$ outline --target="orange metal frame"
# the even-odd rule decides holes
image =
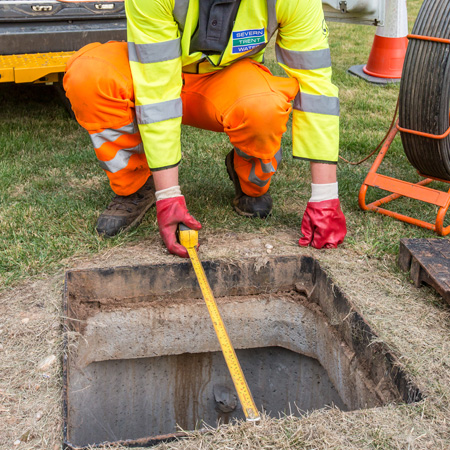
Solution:
[[[398,120],[396,126],[392,128],[386,139],[365,180],[361,187],[358,200],[360,208],[364,210],[371,210],[381,214],[389,216],[401,221],[434,231],[440,236],[444,236],[450,233],[450,225],[446,227],[443,226],[444,219],[450,204],[450,190],[446,192],[426,187],[430,183],[434,180],[444,182],[450,185],[449,181],[423,175],[419,173],[424,179],[416,183],[407,182],[376,173],[398,131],[403,129],[398,126]],[[434,224],[417,219],[379,207],[401,197],[407,197],[438,206],[439,208]],[[378,188],[393,193],[369,204],[365,202],[367,191],[369,186]]]
[[[427,187],[426,186],[434,180],[450,184],[450,181],[436,178],[419,174],[424,179],[416,183],[407,182],[390,177],[378,174],[377,171],[398,131],[417,135],[433,139],[442,139],[446,137],[450,134],[450,125],[445,133],[438,135],[403,128],[399,126],[397,120],[396,125],[389,133],[360,190],[358,199],[360,208],[364,210],[371,210],[417,226],[434,231],[440,236],[444,236],[450,233],[450,225],[446,227],[443,226],[444,219],[450,205],[450,190],[445,192]],[[405,215],[381,208],[379,206],[388,203],[401,197],[407,197],[438,206],[440,206],[434,224],[410,217]],[[365,201],[367,190],[369,186],[378,188],[393,193],[367,205]],[[427,36],[409,34],[407,39],[416,39],[442,43],[450,44],[450,40]]]

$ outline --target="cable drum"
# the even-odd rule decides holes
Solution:
[[[405,57],[399,95],[399,127],[436,135],[444,134],[449,127],[450,83],[450,44],[414,39],[410,39]],[[437,139],[401,132],[401,137],[404,150],[409,161],[421,174],[450,181],[450,135],[442,139]],[[450,1],[436,0],[424,0],[413,28],[412,34],[446,39],[450,39]]]

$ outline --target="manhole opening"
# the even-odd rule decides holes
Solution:
[[[178,429],[191,430],[244,417],[190,263],[171,264],[67,271],[64,298],[66,322],[66,349],[64,363],[64,438],[66,448],[83,448],[104,443],[147,446],[176,437]],[[207,261],[204,267],[257,407],[274,417],[285,414],[297,415],[327,406],[336,406],[344,411],[374,407],[394,402],[413,402],[421,399],[421,394],[397,364],[397,359],[376,336],[338,287],[334,285],[316,261],[309,257],[282,256],[260,261],[250,258],[237,262]]]

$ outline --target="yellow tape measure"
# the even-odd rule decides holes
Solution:
[[[227,365],[233,381],[247,421],[259,421],[260,417],[235,352],[218,309],[211,289],[200,261],[197,254],[196,248],[198,244],[198,231],[190,229],[181,223],[179,229],[179,242],[186,248],[188,252],[213,324],[218,339]]]

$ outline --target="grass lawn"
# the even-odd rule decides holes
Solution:
[[[82,261],[84,265],[96,260],[107,264],[110,254],[119,262],[122,255],[127,262],[140,259],[134,249],[146,249],[149,258],[175,259],[165,253],[160,241],[154,207],[147,215],[141,225],[130,232],[111,239],[101,239],[95,232],[96,219],[113,197],[106,177],[98,165],[87,133],[71,118],[51,86],[0,84],[0,314],[6,318],[0,329],[0,355],[5,373],[4,383],[0,383],[0,422],[4,422],[7,438],[0,438],[0,449],[15,448],[11,443],[31,429],[33,438],[22,439],[19,449],[57,449],[60,436],[60,374],[57,367],[50,382],[32,369],[45,355],[61,353],[62,338],[58,326],[61,317],[60,298],[63,271]],[[345,416],[338,411],[315,412],[302,422],[288,418],[278,421],[269,419],[256,435],[258,442],[252,440],[249,425],[221,429],[209,437],[199,436],[183,443],[165,444],[160,448],[250,449],[254,448],[293,449],[450,449],[447,412],[450,395],[448,340],[439,336],[448,335],[448,309],[431,290],[426,288],[418,295],[396,263],[400,238],[434,238],[433,233],[372,212],[362,212],[358,206],[358,192],[373,161],[373,157],[359,165],[351,165],[341,160],[337,166],[341,205],[347,219],[348,236],[338,251],[313,252],[347,290],[385,340],[404,356],[403,363],[433,400],[420,405],[387,407],[378,411]],[[284,160],[272,182],[273,214],[266,220],[249,220],[236,215],[230,205],[235,191],[225,171],[224,158],[231,148],[226,135],[184,127],[181,132],[183,157],[180,167],[180,184],[190,211],[204,225],[199,240],[204,239],[206,256],[226,256],[230,246],[220,255],[220,242],[237,235],[249,238],[244,245],[251,247],[251,236],[263,239],[283,235],[291,236],[290,250],[300,252],[295,243],[300,236],[301,218],[310,194],[309,164],[291,158],[290,124],[283,138]],[[329,22],[334,83],[339,87],[341,104],[340,153],[346,160],[359,161],[372,151],[384,136],[392,120],[400,85],[375,86],[347,73],[349,66],[367,63],[375,28]],[[379,172],[409,181],[419,181],[416,170],[408,163],[398,136]],[[394,202],[396,210],[432,222],[436,219],[436,208],[411,200]],[[36,300],[29,292],[40,293],[44,310],[35,326],[27,328]],[[407,0],[410,31],[422,0]],[[273,46],[267,52],[267,64],[274,73],[283,76],[283,71],[275,64]],[[49,419],[38,423],[35,416],[43,408]],[[417,321],[419,327],[414,334],[405,324]],[[369,201],[382,195],[372,188]],[[235,251],[240,254],[241,243],[234,243]],[[48,292],[41,286],[51,279]],[[217,254],[209,245],[217,242]]]
[[[5,287],[22,278],[57,270],[65,259],[77,255],[94,254],[119,245],[125,245],[158,236],[154,210],[147,216],[142,225],[131,233],[109,240],[99,239],[95,232],[96,219],[108,203],[112,195],[105,176],[97,163],[87,133],[71,119],[50,86],[0,85],[0,203],[0,284]],[[290,126],[283,139],[284,159],[270,189],[274,200],[274,213],[267,221],[249,221],[236,215],[229,206],[234,192],[224,166],[224,159],[230,148],[226,135],[184,127],[182,140],[183,158],[180,167],[180,183],[191,213],[203,223],[205,232],[276,230],[292,228],[300,229],[301,216],[310,193],[309,164],[291,158]],[[399,88],[397,84],[384,87],[371,85],[346,73],[351,65],[366,62],[375,30],[373,27],[330,23],[330,44],[334,69],[334,81],[340,90],[341,108],[341,129],[340,152],[347,160],[358,161],[375,148],[388,129],[394,111]],[[357,167],[340,161],[338,167],[340,195],[348,223],[347,245],[369,256],[380,257],[386,254],[393,255],[398,251],[399,237],[430,237],[429,232],[371,213],[362,213],[357,204],[358,192],[374,157]],[[401,179],[418,180],[415,169],[408,163],[402,149],[400,139],[396,138],[381,171]],[[434,223],[435,208],[412,201],[400,201],[396,207],[402,212],[410,212]],[[274,60],[272,44],[267,56],[267,64],[275,74],[284,75]],[[417,13],[419,1],[408,1],[411,21]],[[381,194],[372,188],[369,199]]]

